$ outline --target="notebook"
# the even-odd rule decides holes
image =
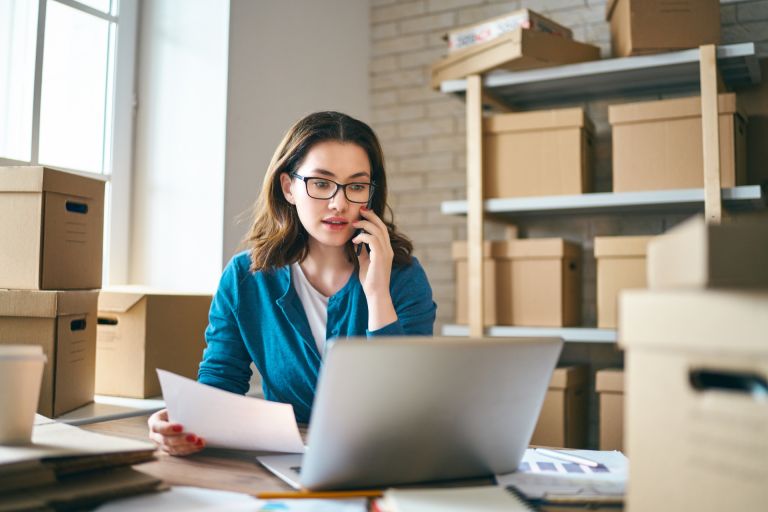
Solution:
[[[390,489],[385,492],[381,508],[387,512],[464,512],[468,511],[479,512],[527,512],[535,510],[518,497],[501,487],[495,486],[427,489]]]

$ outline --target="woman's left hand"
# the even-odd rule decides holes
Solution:
[[[356,228],[362,228],[363,232],[352,238],[353,244],[368,243],[369,250],[363,247],[358,257],[359,263],[359,277],[369,305],[369,330],[374,330],[394,322],[397,318],[392,302],[389,289],[391,272],[394,253],[391,245],[388,231],[384,222],[372,210],[361,208],[360,213],[363,218],[352,225]]]

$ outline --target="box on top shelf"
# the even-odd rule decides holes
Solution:
[[[768,442],[768,409],[765,398],[768,393],[768,314],[768,291],[724,290],[635,290],[622,293],[620,315],[620,343],[625,350],[627,395],[625,429],[632,478],[626,501],[629,511],[678,511],[761,510],[768,501]]]
[[[647,236],[613,236],[609,237],[594,237],[594,253],[597,265],[597,327],[602,328],[617,328],[617,318],[618,294],[622,289],[646,288],[646,255],[647,245],[653,237]]]
[[[41,345],[47,358],[44,370],[38,407],[38,413],[53,418],[93,401],[95,372],[97,308],[98,291],[54,291],[0,290],[0,344],[26,344]]]
[[[594,127],[582,108],[559,109],[494,115],[483,120],[484,186],[484,197],[489,198],[580,194],[590,191],[592,151]]]
[[[717,44],[720,40],[720,9],[719,0],[608,0],[606,7],[606,18],[610,23],[613,56],[618,57],[692,48],[707,44]]]
[[[558,368],[554,370],[531,441],[533,445],[557,447],[580,448],[586,447],[587,433],[588,372],[585,364]]]
[[[211,295],[176,292],[167,292],[136,286],[125,286],[102,290],[98,304],[98,317],[96,367],[96,392],[100,394],[139,398],[153,397],[162,394],[155,368],[161,368],[186,377],[195,379],[205,346],[204,332],[208,324],[208,314],[211,302]]]
[[[460,324],[468,324],[469,303],[468,298],[468,248],[467,241],[454,241],[452,245],[452,257],[454,261],[456,289],[455,312],[455,323]],[[484,279],[483,283],[484,297],[484,326],[497,325],[497,313],[496,264],[492,257],[492,241],[484,241],[483,246],[483,269]]]
[[[624,426],[624,371],[619,369],[604,369],[596,371],[595,389],[599,397],[599,449],[625,451],[623,436]]]
[[[600,59],[600,47],[574,41],[557,35],[520,28],[518,28],[493,39],[455,52],[435,62],[431,69],[431,83],[433,88],[439,89],[442,81],[463,78],[473,74],[479,74],[496,69],[503,69],[515,71]]]
[[[701,108],[701,98],[692,97],[616,105],[609,106],[609,121],[612,126],[613,138],[613,192],[641,191],[667,189],[702,188],[704,183]],[[719,94],[720,171],[722,188],[729,188],[746,183],[746,117],[738,108],[736,94]]]
[[[675,288],[768,288],[768,220],[765,216],[751,217],[736,217],[732,221],[721,224],[707,224],[702,216],[696,216],[677,226],[663,235],[654,238],[648,248],[648,277],[649,287],[654,289]]]
[[[104,181],[41,166],[16,166],[12,167],[0,167],[0,276],[0,287],[12,289],[44,289],[57,290],[80,289],[97,289],[101,287],[102,274]]]
[[[747,88],[739,89],[739,102],[748,117],[749,127],[747,134],[747,183],[760,184],[768,184],[768,145],[764,142],[768,140],[768,58],[760,59],[760,75],[762,79],[760,83]]]
[[[502,325],[550,327],[578,326],[581,320],[580,282],[581,278],[581,253],[579,245],[559,238],[543,238],[500,241],[493,244],[493,256],[496,261],[496,287],[498,324]]]
[[[504,34],[519,28],[527,29],[557,35],[565,38],[572,39],[572,31],[565,27],[529,9],[523,8],[503,15],[449,31],[444,38],[448,43],[448,51],[452,52],[494,39]]]

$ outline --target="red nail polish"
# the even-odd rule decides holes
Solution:
[[[196,437],[196,436],[191,434],[186,436],[186,441],[191,442],[195,442],[197,438]]]
[[[183,431],[183,427],[180,425],[174,425],[172,428],[173,431],[179,433]]]

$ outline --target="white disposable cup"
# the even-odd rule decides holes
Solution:
[[[32,431],[39,398],[42,376],[46,357],[43,353],[41,346],[29,345],[0,345],[0,445],[22,445],[31,443]]]

